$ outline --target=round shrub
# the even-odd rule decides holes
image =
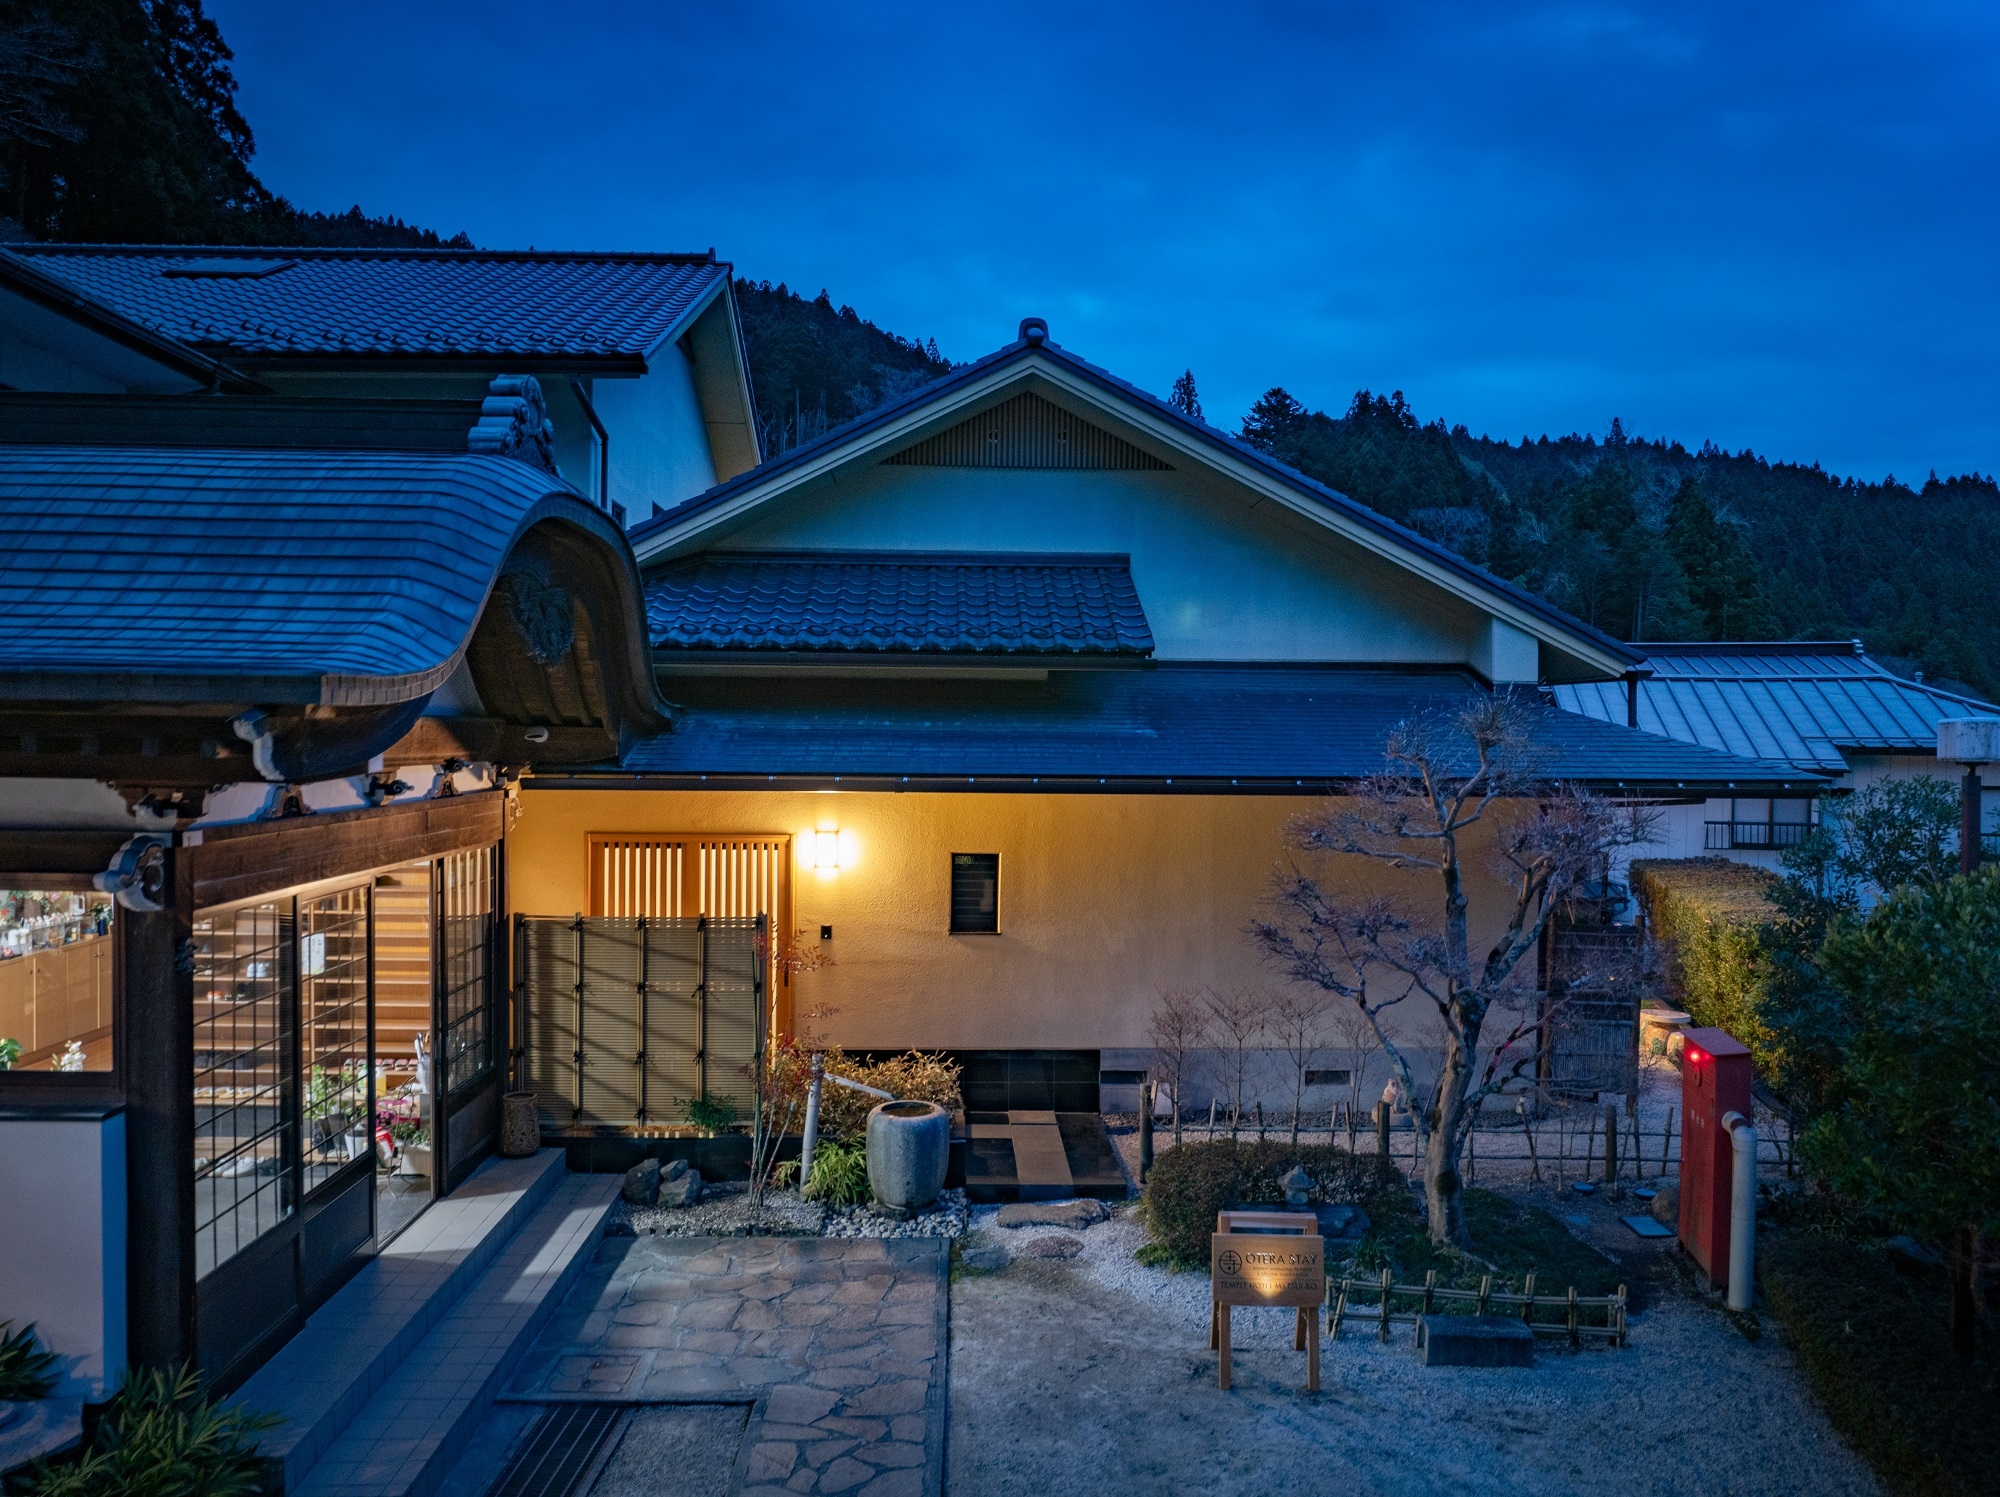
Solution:
[[[1357,1157],[1334,1145],[1290,1145],[1280,1141],[1217,1140],[1184,1143],[1157,1156],[1143,1195],[1143,1208],[1150,1232],[1174,1263],[1187,1267],[1206,1267],[1217,1213],[1225,1209],[1282,1208],[1285,1194],[1278,1181],[1297,1164],[1315,1181],[1308,1198],[1314,1204],[1350,1204],[1378,1215],[1392,1203],[1407,1209],[1408,1189],[1398,1168],[1374,1156]]]

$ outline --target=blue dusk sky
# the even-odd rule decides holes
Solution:
[[[1634,432],[1744,448],[1871,478],[2000,469],[2000,295],[1995,276],[2000,6],[1934,4],[1383,5],[739,6],[346,0],[336,6],[209,0],[231,46],[264,181],[303,207],[388,213],[495,248],[715,249],[746,278],[781,280],[967,360],[1009,340],[1022,314],[1045,315],[1061,344],[1156,392],[1192,366],[1210,419],[1227,427],[1271,384],[1337,413],[1359,387],[1405,391],[1418,413],[1498,436],[1604,430],[1614,413]]]

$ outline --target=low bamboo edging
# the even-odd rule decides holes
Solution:
[[[1522,1294],[1492,1289],[1493,1275],[1484,1275],[1478,1290],[1438,1288],[1436,1270],[1429,1271],[1422,1285],[1394,1285],[1390,1270],[1384,1269],[1379,1281],[1342,1278],[1329,1317],[1329,1333],[1337,1338],[1346,1318],[1377,1325],[1381,1341],[1388,1342],[1392,1324],[1416,1325],[1441,1302],[1472,1303],[1478,1315],[1518,1308],[1522,1322],[1534,1333],[1565,1337],[1575,1346],[1587,1338],[1605,1339],[1618,1348],[1628,1344],[1628,1293],[1624,1284],[1612,1296],[1580,1296],[1573,1285],[1561,1296],[1535,1294],[1535,1274],[1527,1274]],[[1396,1295],[1421,1301],[1418,1310],[1392,1312],[1391,1303]],[[1379,1295],[1379,1303],[1366,1307],[1353,1303],[1355,1292]],[[1536,1319],[1537,1309],[1560,1311],[1560,1319]],[[1586,1313],[1603,1312],[1602,1324],[1586,1323]]]

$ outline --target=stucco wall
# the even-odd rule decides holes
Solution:
[[[816,942],[820,925],[832,925],[835,966],[797,976],[796,1007],[828,1006],[839,1011],[822,1026],[833,1041],[852,1048],[1111,1048],[1145,1046],[1148,1017],[1160,991],[1168,987],[1281,985],[1243,936],[1282,855],[1279,833],[1285,820],[1316,802],[1277,797],[852,794],[534,790],[530,784],[508,843],[510,899],[517,912],[568,916],[587,905],[585,834],[592,832],[805,832],[832,825],[851,835],[852,865],[831,876],[794,868],[795,922]],[[999,935],[949,935],[949,856],[955,852],[998,852],[1001,862]],[[1476,874],[1474,914],[1489,941],[1504,913],[1500,887]],[[1382,887],[1401,879],[1414,898],[1434,902],[1433,883],[1373,868]],[[1427,1037],[1433,1024],[1412,999],[1405,1026]]]
[[[1491,664],[1496,654],[1487,616],[1310,523],[1217,478],[1182,472],[949,469],[881,465],[843,475],[776,503],[714,545],[752,549],[805,547],[1130,553],[1135,583],[1163,659],[1363,661]],[[1499,653],[1512,669],[1518,654],[1508,639]]]
[[[677,344],[661,349],[653,358],[651,371],[640,379],[601,379],[594,382],[590,397],[610,436],[610,491],[612,499],[625,506],[630,524],[649,518],[654,504],[667,508],[714,485],[716,475],[690,360]]]
[[[59,1354],[62,1380],[56,1395],[100,1400],[113,1390],[126,1362],[126,1192],[124,1115],[116,1113],[105,1119],[0,1119],[0,1302],[0,1318],[11,1319],[17,1329],[33,1322],[41,1345]]]

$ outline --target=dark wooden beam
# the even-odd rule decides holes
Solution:
[[[419,802],[308,815],[272,821],[192,829],[185,834],[183,854],[192,909],[205,908],[332,878],[355,875],[498,842],[504,826],[504,794],[495,790]]]
[[[193,948],[189,892],[181,853],[169,853],[167,886],[178,894],[171,908],[155,913],[118,912],[123,945],[120,1050],[126,1082],[128,1356],[135,1367],[168,1367],[193,1357],[195,1343],[193,1028]]]
[[[447,758],[525,767],[593,764],[617,758],[618,745],[612,734],[603,727],[559,726],[532,728],[490,717],[421,717],[405,736],[383,754],[383,763],[391,769],[407,764],[438,763]],[[530,732],[546,736],[530,740]]]

